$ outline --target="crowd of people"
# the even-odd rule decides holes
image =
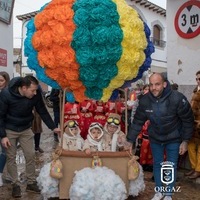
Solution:
[[[0,129],[1,143],[0,166],[0,186],[3,186],[2,175],[5,164],[7,164],[7,169],[12,181],[12,195],[14,198],[21,197],[21,191],[17,174],[17,168],[15,160],[17,151],[17,144],[20,144],[24,153],[26,161],[27,191],[40,192],[36,182],[34,157],[35,151],[43,152],[40,146],[40,133],[42,132],[41,119],[54,133],[54,139],[64,150],[80,151],[84,151],[87,155],[94,151],[119,151],[128,150],[132,154],[135,152],[139,157],[139,161],[144,170],[150,167],[153,168],[153,175],[155,182],[155,194],[152,200],[171,200],[176,181],[178,161],[179,157],[188,151],[191,166],[191,170],[186,174],[191,180],[200,176],[199,152],[200,136],[199,106],[200,98],[200,70],[196,74],[197,86],[193,93],[191,103],[183,94],[178,91],[178,85],[172,84],[160,73],[153,73],[149,79],[149,84],[129,90],[128,95],[128,100],[126,103],[124,93],[119,92],[119,97],[117,101],[109,101],[105,103],[101,101],[87,100],[80,103],[74,103],[66,102],[64,109],[64,127],[62,141],[60,138],[61,131],[59,127],[60,121],[60,117],[59,90],[53,89],[50,96],[53,103],[54,121],[50,116],[46,108],[41,92],[38,80],[32,76],[20,77],[14,78],[10,81],[8,73],[0,72]],[[173,165],[174,173],[174,178],[168,185],[170,189],[166,192],[161,189],[163,186],[161,170],[162,163],[168,162]],[[125,111],[127,103],[127,124],[125,118]],[[128,131],[126,135],[125,131],[128,125]]]

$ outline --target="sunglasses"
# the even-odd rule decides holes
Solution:
[[[196,78],[196,81],[200,81],[200,78]]]
[[[109,124],[114,123],[115,125],[119,125],[120,123],[119,119],[111,117],[110,116],[107,120],[108,125]]]
[[[72,128],[76,128],[74,127],[79,126],[77,122],[73,120],[71,121],[69,121],[68,125],[65,126],[65,129],[67,127]]]

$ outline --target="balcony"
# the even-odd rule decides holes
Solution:
[[[150,38],[154,45],[158,47],[165,48],[166,44],[166,41],[160,40],[153,37]]]

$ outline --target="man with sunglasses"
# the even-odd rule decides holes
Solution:
[[[140,99],[138,107],[134,116],[134,119],[129,129],[127,136],[127,141],[131,143],[135,143],[137,136],[140,132],[144,123],[148,120],[150,120],[150,124],[148,128],[149,137],[153,158],[153,170],[155,181],[155,194],[152,200],[161,200],[165,195],[164,200],[172,200],[172,193],[176,182],[177,166],[178,158],[179,154],[182,155],[187,151],[187,144],[192,136],[193,130],[193,125],[194,121],[193,114],[191,107],[185,96],[179,92],[171,89],[169,82],[165,78],[161,73],[155,73],[150,76],[149,81],[150,92],[146,94]],[[163,183],[164,183],[161,172],[162,165],[166,162],[172,164],[173,168],[170,172],[175,171],[168,176],[170,181],[166,188],[168,188],[166,192],[163,192]],[[164,154],[166,151],[166,160],[164,163]]]
[[[195,179],[199,177],[200,177],[200,72],[199,70],[196,74],[196,77],[197,85],[194,90],[193,93],[191,101],[191,105],[194,115],[195,120],[194,129],[194,133],[191,140],[189,141],[188,146],[188,150],[189,158],[191,166],[191,170],[184,174],[190,179]]]

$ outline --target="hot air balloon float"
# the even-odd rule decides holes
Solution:
[[[146,23],[142,21],[137,12],[123,0],[52,0],[41,8],[37,15],[27,23],[27,29],[26,38],[24,44],[24,53],[27,58],[27,64],[30,69],[34,70],[38,79],[55,89],[66,90],[66,98],[68,102],[82,102],[88,99],[96,100],[106,102],[110,99],[114,99],[119,88],[125,88],[130,86],[134,82],[141,79],[143,72],[148,70],[151,64],[151,55],[154,51],[154,47],[150,39],[150,30]],[[84,167],[90,165],[92,156],[74,157],[72,155],[72,159],[80,159],[82,160],[69,162],[68,156],[69,152],[63,152],[60,158],[64,166],[64,173],[68,173],[69,167],[69,163],[75,163],[70,167],[75,167],[73,171],[79,170]],[[74,173],[60,179],[60,187],[59,198],[69,198],[69,187],[74,175]],[[107,163],[106,167],[112,169],[122,177],[127,189],[128,183],[127,179],[122,174],[121,169],[116,169],[116,163],[112,166],[113,161],[109,161],[112,156],[102,156],[103,162]],[[117,159],[125,159],[126,166],[129,158],[125,152],[113,152],[109,154],[115,155],[120,154]],[[87,197],[84,199],[94,199],[91,193],[91,198]],[[74,188],[70,190],[73,194]],[[100,192],[106,193],[104,189]],[[122,195],[120,199],[125,199]],[[122,194],[125,194],[121,188]],[[64,190],[68,184],[68,188]],[[101,199],[103,198],[99,192]],[[115,195],[114,199],[117,199]]]

